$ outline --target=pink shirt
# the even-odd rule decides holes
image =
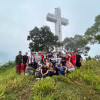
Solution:
[[[74,67],[72,63],[71,62],[67,62],[69,63],[66,63],[66,67],[69,69]]]

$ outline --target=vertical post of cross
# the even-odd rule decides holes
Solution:
[[[59,39],[59,42],[62,42],[62,29],[61,25],[65,25],[64,26],[68,25],[68,20],[62,17],[61,16],[61,12],[60,8],[55,8],[55,14],[52,14],[48,13],[46,18],[48,22],[49,21],[55,23],[55,35],[57,35]],[[59,49],[61,49],[60,47]]]
[[[62,37],[61,26],[61,12],[60,8],[55,8],[55,14],[57,21],[55,23],[55,35],[57,35],[59,39],[59,43],[60,42],[62,41]]]

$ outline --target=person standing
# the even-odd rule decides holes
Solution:
[[[23,68],[24,72],[25,72],[27,64],[28,56],[27,57],[28,53],[27,51],[23,57]]]
[[[66,60],[70,61],[70,57],[67,51],[65,56]]]
[[[82,59],[81,54],[80,56],[77,50],[76,53],[76,65],[79,69],[81,67],[81,63]]]
[[[63,55],[62,53],[61,58],[62,67],[63,66],[67,65],[66,64],[66,59]]]
[[[52,61],[54,68],[55,66],[55,65],[57,57],[55,52],[54,51],[51,59],[51,63]]]
[[[45,50],[44,56],[44,60],[47,59],[48,59],[48,55],[46,51]]]
[[[15,61],[16,67],[16,73],[17,73],[21,74],[23,69],[22,70],[23,59],[22,52],[20,50],[19,53],[16,57]]]
[[[37,64],[36,57],[36,53],[35,51],[33,55],[34,59],[34,68],[37,69]]]
[[[75,68],[76,62],[76,54],[75,56],[74,51],[72,51],[71,54],[71,62]]]
[[[40,54],[41,54],[40,50],[36,56],[35,55],[35,60],[37,63],[37,67],[38,67],[40,63],[41,65],[41,59],[42,59]]]
[[[42,51],[41,50],[40,56],[41,54],[41,63],[45,62],[44,61],[44,55]]]
[[[48,57],[48,58],[51,63],[52,54],[53,53],[49,52]]]
[[[33,54],[32,52],[30,56],[29,56],[27,61],[28,67],[26,70],[26,71],[31,73],[34,69],[34,59]]]

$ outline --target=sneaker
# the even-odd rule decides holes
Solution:
[[[37,81],[41,80],[39,79],[41,78],[36,78]]]
[[[25,73],[25,76],[29,75],[27,74],[29,73]]]

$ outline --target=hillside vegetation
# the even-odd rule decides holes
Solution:
[[[32,75],[24,76],[24,74],[20,75],[17,75],[15,71],[15,66],[13,62],[10,62],[2,67],[1,69],[0,67],[0,100],[100,100],[100,61],[87,61],[82,63],[82,67],[80,69],[76,69],[76,70],[72,72],[67,75],[67,78],[64,77],[66,76],[58,76],[48,77],[40,81],[35,81],[35,79]]]

